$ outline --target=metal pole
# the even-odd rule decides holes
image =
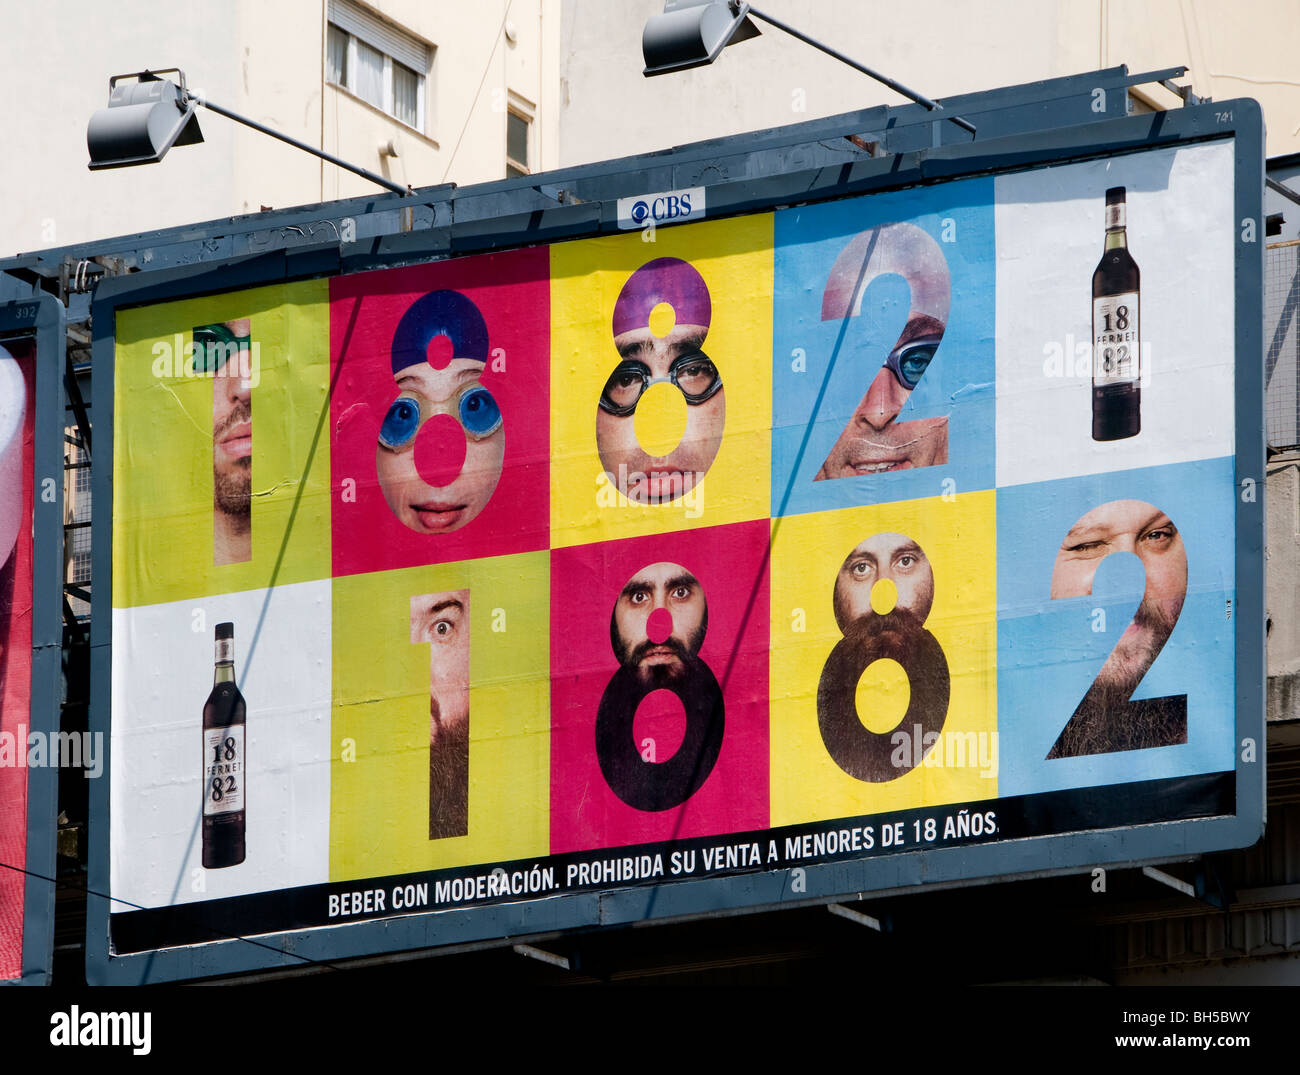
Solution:
[[[942,106],[930,99],[913,91],[894,80],[880,73],[767,14],[751,6],[748,13],[782,30],[788,34],[833,57],[864,74],[884,84],[898,93],[934,111],[943,111]],[[976,127],[961,117],[946,115],[945,117],[967,131],[974,137],[976,133]]]
[[[363,177],[400,195],[410,195],[412,191],[382,176],[350,163],[305,143],[195,95],[187,92],[186,97],[196,103],[228,118],[271,136]]]

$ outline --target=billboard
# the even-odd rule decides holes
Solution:
[[[1208,137],[1194,108],[1156,129],[1132,119],[1038,139],[953,149],[930,181],[883,176],[802,204],[641,232],[619,230],[613,201],[605,234],[420,261],[357,272],[239,264],[225,276],[119,284],[96,299],[97,356],[112,373],[112,536],[97,549],[111,580],[111,616],[98,616],[98,725],[109,737],[109,779],[96,810],[89,974],[107,982],[182,977],[571,928],[1162,857],[1252,842],[1262,823],[1262,769],[1242,743],[1262,728],[1259,397],[1260,127],[1249,101]]]
[[[58,727],[59,635],[62,461],[59,449],[62,427],[58,382],[40,365],[62,360],[61,306],[45,297],[22,302],[0,304],[0,984],[43,984],[48,981],[52,956],[56,769],[61,755]]]

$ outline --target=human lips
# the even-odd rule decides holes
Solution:
[[[467,507],[464,503],[433,501],[411,504],[411,509],[421,528],[428,532],[440,532],[454,528],[462,519]]]
[[[219,437],[218,446],[227,457],[237,460],[249,458],[251,454],[251,421],[243,421],[232,426]]]
[[[684,495],[692,489],[699,476],[696,471],[677,467],[648,465],[644,470],[635,470],[628,476],[626,494],[631,500],[649,503],[662,503]]]
[[[668,660],[680,660],[680,655],[675,648],[666,644],[651,646],[644,651],[641,658],[642,662],[657,663],[664,663]]]
[[[842,476],[863,475],[874,474],[898,470],[915,468],[915,464],[910,458],[900,455],[885,458],[871,457],[865,456],[853,457],[845,461]]]

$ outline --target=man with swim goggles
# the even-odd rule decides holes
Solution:
[[[854,235],[834,262],[823,294],[822,321],[839,321],[860,315],[863,298],[873,281],[884,276],[901,277],[909,287],[909,316],[902,333],[869,384],[863,398],[814,479],[819,480],[866,476],[948,463],[948,420],[946,415],[898,421],[911,394],[917,388],[935,356],[946,329],[951,298],[950,273],[939,243],[927,232],[911,223],[892,223]],[[863,369],[872,368],[864,358]]]
[[[249,319],[240,321],[199,326],[193,330],[192,367],[195,374],[215,374],[222,370],[226,363],[240,352],[251,351],[251,337],[248,331],[237,333],[231,326],[241,327],[250,325]]]
[[[711,360],[702,351],[691,351],[680,355],[671,362],[667,377],[653,377],[650,368],[640,361],[626,360],[618,365],[606,384],[599,402],[600,409],[617,417],[626,417],[633,414],[641,396],[650,385],[658,383],[670,383],[681,391],[688,406],[700,406],[722,388],[721,378]]]
[[[251,558],[251,391],[255,378],[252,366],[251,318],[197,326],[193,329],[192,368],[196,374],[213,376],[214,565],[248,562]]]
[[[695,267],[679,258],[657,258],[638,268],[626,281],[615,304],[612,320],[613,347],[619,357],[599,396],[596,417],[596,441],[601,463],[611,482],[631,501],[643,504],[666,504],[689,493],[711,465],[721,444],[725,420],[725,394],[719,370],[702,349],[712,319],[711,297],[704,279]],[[688,408],[685,430],[680,443],[664,457],[652,457],[638,442],[632,417],[645,390],[657,383],[669,383],[681,391]]]
[[[447,533],[461,528],[476,518],[489,501],[501,475],[504,457],[503,416],[494,396],[480,381],[489,351],[486,323],[474,303],[460,292],[440,290],[425,295],[412,304],[397,326],[392,343],[391,368],[399,393],[386,410],[377,434],[376,469],[384,496],[397,518],[409,528],[423,534]],[[441,473],[431,440],[419,443],[431,420],[440,415],[451,416],[460,426],[466,438],[465,463],[449,483]],[[428,360],[428,347],[439,335],[449,338],[453,356],[444,368],[436,369]]]

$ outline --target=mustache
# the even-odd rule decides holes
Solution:
[[[232,410],[226,417],[219,426],[214,426],[213,436],[216,441],[232,428],[242,422],[251,422],[251,403],[238,402]]]
[[[881,614],[873,612],[859,617],[848,624],[843,632],[847,638],[850,634],[864,638],[889,632],[906,635],[915,633],[924,629],[924,625],[917,615],[909,608],[899,605],[887,613]]]
[[[692,660],[693,654],[686,645],[674,636],[671,636],[662,643],[653,643],[647,639],[633,648],[624,663],[630,665],[637,665],[653,649],[665,647],[671,649],[684,663]]]

